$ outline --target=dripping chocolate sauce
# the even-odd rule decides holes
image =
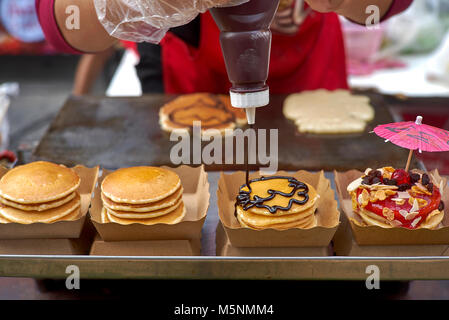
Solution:
[[[246,175],[245,184],[240,187],[239,194],[236,199],[235,208],[240,205],[245,211],[253,207],[262,208],[267,209],[270,213],[274,214],[277,210],[286,211],[290,210],[294,204],[303,205],[309,201],[309,189],[307,185],[299,181],[293,177],[274,176],[268,177],[262,177],[257,179],[249,180],[249,144],[250,142],[248,138],[245,163]],[[289,183],[289,187],[292,187],[292,191],[289,193],[282,192],[278,190],[269,189],[267,192],[270,196],[263,198],[256,195],[252,200],[251,198],[252,189],[251,187],[251,183],[261,181],[272,180],[274,179],[286,179]],[[277,195],[283,196],[289,198],[293,197],[297,193],[298,196],[305,198],[303,200],[291,199],[286,207],[278,206],[267,206],[265,203],[273,199]],[[250,129],[254,130],[254,125],[250,125]],[[242,190],[247,187],[248,191]],[[234,215],[237,215],[236,209]]]
[[[309,189],[307,185],[299,181],[293,177],[273,176],[268,177],[263,177],[251,180],[246,184],[241,186],[239,193],[236,199],[235,207],[241,206],[245,211],[253,207],[262,208],[267,209],[270,213],[274,214],[277,210],[286,211],[290,210],[294,204],[303,205],[309,201]],[[251,187],[251,183],[268,180],[272,180],[275,179],[284,179],[289,181],[289,187],[292,187],[292,191],[289,193],[282,192],[278,190],[269,189],[267,192],[269,196],[264,198],[256,195],[252,200],[251,195],[252,191]],[[295,194],[304,198],[303,200],[291,199],[286,207],[278,206],[269,206],[264,203],[273,199],[277,195],[289,198],[293,197]],[[242,190],[247,186],[248,191]]]
[[[246,178],[245,182],[248,187],[249,185],[249,172],[250,174],[249,167],[249,156],[250,146],[249,148],[250,140],[249,142],[250,138],[249,140],[248,138],[246,150],[245,155],[246,153],[245,162],[245,166]],[[250,124],[249,126],[250,130],[254,130],[254,124]],[[256,136],[257,138],[257,133]],[[257,145],[257,140],[256,143]]]

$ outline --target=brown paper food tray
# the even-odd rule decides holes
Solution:
[[[134,241],[157,240],[188,240],[201,238],[201,231],[208,211],[210,195],[208,178],[203,166],[195,168],[187,166],[181,166],[177,168],[162,167],[172,170],[178,174],[184,189],[183,200],[187,210],[186,215],[181,222],[173,225],[164,224],[150,225],[133,224],[129,225],[122,225],[115,223],[101,223],[101,216],[102,204],[101,195],[101,183],[109,171],[104,170],[102,175],[99,179],[95,192],[90,213],[93,224],[104,241]]]
[[[24,224],[14,223],[0,224],[0,240],[42,239],[70,239],[79,238],[88,212],[92,197],[92,193],[97,181],[99,171],[99,167],[89,168],[79,165],[78,165],[73,168],[80,177],[81,181],[80,187],[77,189],[81,196],[81,218],[74,221],[62,221],[48,224],[42,223]],[[0,178],[8,171],[5,167],[0,167]]]
[[[139,241],[110,241],[108,242],[104,241],[99,237],[97,237],[92,246],[90,251],[90,255],[101,256],[182,256],[200,256],[201,244],[199,239],[191,240],[161,240]]]
[[[352,170],[344,173],[334,172],[335,176],[335,181],[340,207],[348,219],[354,238],[358,245],[432,245],[441,244],[439,245],[449,244],[449,214],[446,213],[440,228],[435,230],[423,229],[418,229],[412,230],[404,228],[393,228],[389,229],[376,226],[361,227],[354,223],[351,219],[356,219],[360,221],[360,218],[353,212],[351,199],[347,191],[348,184],[359,177],[364,173],[356,170]],[[449,190],[447,187],[447,181],[439,176],[438,171],[436,170],[431,172],[434,176],[438,184],[441,179],[445,187],[442,194],[442,199],[446,208],[449,203]]]
[[[435,257],[442,256],[448,256],[449,245],[442,244],[430,245],[359,245],[355,240],[347,217],[343,214],[341,218],[341,224],[335,235],[333,242],[333,247],[337,256],[373,257],[420,257],[431,256]]]
[[[247,248],[243,247],[233,247],[229,241],[223,226],[220,222],[216,231],[216,256],[235,257],[320,257],[333,255],[329,246],[325,247],[301,247],[295,248],[291,247],[279,248],[269,248],[251,247]]]
[[[285,247],[327,247],[331,241],[338,227],[340,214],[337,208],[337,204],[334,193],[330,186],[330,181],[325,178],[323,171],[316,173],[312,173],[305,171],[299,171],[293,174],[282,171],[275,174],[282,176],[292,176],[315,187],[320,197],[318,200],[317,211],[318,226],[310,229],[303,229],[295,228],[282,231],[271,229],[267,229],[259,231],[241,227],[234,215],[235,209],[235,200],[239,189],[245,180],[245,172],[237,172],[229,175],[221,173],[217,190],[219,216],[229,240],[233,247],[257,247],[261,248],[276,247],[280,248]],[[252,179],[262,176],[259,174],[250,175]]]
[[[89,219],[84,219],[85,223],[79,238],[73,239],[16,239],[0,240],[0,255],[84,255],[88,254],[96,233],[94,228]]]

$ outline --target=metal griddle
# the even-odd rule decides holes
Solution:
[[[89,166],[100,165],[105,168],[112,169],[123,167],[141,165],[173,165],[170,159],[170,150],[177,142],[170,142],[170,135],[160,129],[158,112],[161,107],[176,96],[156,95],[149,95],[137,98],[73,97],[69,98],[58,114],[33,154],[33,160],[47,160],[71,166],[78,164]],[[394,121],[383,96],[375,93],[368,93],[376,111],[376,117],[368,126],[364,133],[343,135],[315,135],[298,133],[294,123],[286,119],[282,114],[282,107],[285,96],[273,96],[270,105],[258,110],[256,127],[262,129],[279,129],[279,170],[343,170],[356,169],[363,170],[368,167],[379,167],[386,164],[395,167],[403,167],[407,159],[407,151],[384,141],[370,132],[376,125]],[[245,170],[244,164],[226,165],[206,165],[208,171],[233,170]],[[259,168],[254,165],[251,169]]]

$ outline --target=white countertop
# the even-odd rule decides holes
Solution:
[[[380,70],[368,76],[349,76],[349,85],[354,88],[377,88],[381,93],[388,94],[403,94],[411,97],[442,96],[444,97],[449,96],[449,84],[446,85],[429,81],[427,77],[428,66],[434,54],[429,54],[425,55],[416,55],[402,56],[398,59],[405,63],[408,67],[397,69]]]

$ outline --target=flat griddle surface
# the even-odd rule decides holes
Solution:
[[[111,169],[122,167],[140,165],[173,165],[170,156],[171,149],[177,142],[170,141],[170,135],[160,130],[158,111],[163,105],[175,96],[157,95],[148,95],[138,98],[72,97],[67,100],[33,154],[33,160],[41,159],[72,166],[78,164],[89,166],[99,165]],[[286,119],[282,114],[282,107],[285,96],[272,96],[270,106],[258,109],[256,127],[262,129],[279,129],[279,170],[343,170],[356,169],[363,170],[368,167],[379,167],[385,165],[400,167],[404,166],[407,159],[408,151],[387,142],[370,132],[376,125],[394,122],[383,95],[369,93],[376,111],[376,117],[368,126],[364,133],[344,135],[314,135],[298,133],[294,123]],[[206,165],[206,170],[241,170],[245,168],[243,164],[231,165]]]

